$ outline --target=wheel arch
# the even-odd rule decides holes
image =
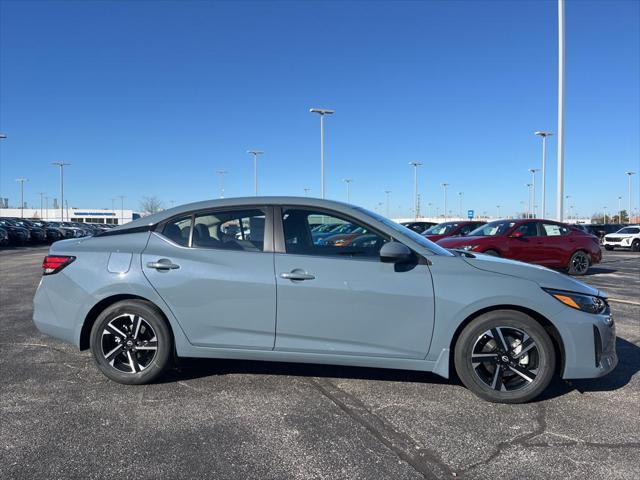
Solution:
[[[127,294],[115,294],[101,300],[92,307],[86,315],[81,329],[79,341],[79,347],[81,351],[86,350],[90,348],[90,340],[91,330],[97,318],[105,309],[118,302],[125,300],[140,300],[149,304],[155,308],[167,324],[175,350],[175,335],[171,323],[161,308],[152,301],[139,295]]]
[[[528,315],[540,323],[551,338],[558,361],[556,364],[556,373],[561,375],[564,371],[565,363],[565,348],[559,332],[553,323],[540,313],[526,307],[518,305],[504,304],[495,305],[481,309],[467,316],[458,326],[451,340],[449,351],[449,375],[456,374],[455,369],[454,354],[456,345],[460,335],[465,328],[474,320],[481,315],[492,311],[503,310],[514,310]]]

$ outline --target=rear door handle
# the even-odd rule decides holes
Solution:
[[[300,272],[293,271],[291,272],[285,272],[280,274],[280,278],[296,281],[308,280],[312,280],[315,279],[315,276],[311,274]]]
[[[168,259],[164,258],[154,262],[148,262],[146,267],[161,270],[169,270],[176,269],[180,268],[180,266],[171,262],[172,261]]]

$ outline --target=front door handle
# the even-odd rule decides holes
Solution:
[[[315,279],[315,276],[311,274],[300,272],[293,271],[291,272],[285,272],[280,274],[281,278],[290,280],[294,281],[311,280]]]
[[[171,270],[180,268],[180,266],[171,262],[171,260],[163,258],[155,262],[148,262],[146,267],[161,270]]]

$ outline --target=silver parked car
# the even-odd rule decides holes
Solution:
[[[431,371],[447,378],[455,371],[466,386],[485,400],[514,403],[531,400],[546,388],[555,373],[565,378],[589,378],[603,376],[616,366],[615,328],[604,294],[576,280],[546,268],[479,254],[444,250],[422,236],[375,213],[339,202],[290,197],[254,197],[206,201],[173,208],[90,237],[55,242],[44,262],[44,275],[34,299],[34,322],[41,331],[92,352],[100,370],[110,379],[127,384],[144,384],[160,377],[175,356],[318,363]],[[321,224],[348,224],[362,227],[363,238],[340,244],[317,244],[311,230]]]

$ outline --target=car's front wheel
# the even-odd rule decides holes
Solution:
[[[159,377],[170,364],[172,343],[169,329],[163,317],[156,307],[147,302],[139,300],[124,300],[110,306],[99,315],[92,328],[90,339],[91,351],[100,370],[110,379],[123,384],[143,384],[151,382]]]
[[[545,390],[552,378],[555,370],[555,352],[551,339],[539,322],[524,313],[510,310],[498,310],[483,314],[472,321],[462,332],[455,346],[454,357],[456,372],[465,386],[478,396],[488,401],[504,403],[522,403],[532,400]]]

